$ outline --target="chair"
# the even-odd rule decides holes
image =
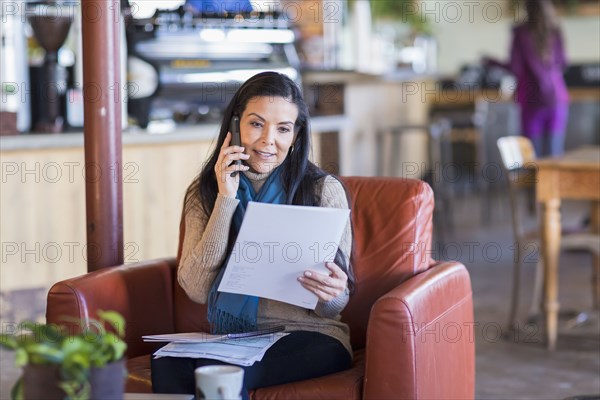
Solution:
[[[472,399],[474,395],[474,345],[472,292],[468,272],[462,264],[455,262],[437,262],[431,259],[433,194],[429,186],[421,181],[407,179],[350,177],[343,179],[351,198],[355,246],[352,260],[356,277],[356,290],[341,318],[350,326],[354,357],[353,367],[346,371],[310,380],[258,389],[250,393],[253,399],[450,399]],[[123,314],[127,322],[128,392],[150,392],[150,353],[158,347],[141,341],[141,335],[208,330],[206,306],[193,303],[178,285],[176,278],[177,259],[169,258],[104,269],[54,284],[48,295],[47,321],[57,323],[66,321],[65,317],[78,317],[86,321],[95,316],[98,309],[113,309]],[[182,222],[180,233],[186,232]]]
[[[497,139],[497,144],[508,186],[510,202],[513,233],[516,244],[511,303],[509,318],[509,327],[515,327],[519,300],[520,284],[520,272],[522,260],[521,254],[527,243],[534,241],[539,242],[539,234],[537,230],[526,232],[521,224],[521,211],[519,205],[519,193],[524,189],[530,190],[535,187],[535,170],[536,155],[532,143],[528,138],[521,136],[508,136]],[[600,294],[597,281],[597,277],[600,272],[600,234],[576,233],[567,234],[563,232],[561,240],[561,250],[586,250],[595,255],[594,267],[592,277],[593,308],[598,308]],[[542,299],[543,273],[543,266],[541,256],[537,262],[532,304],[530,310],[530,318],[539,315]]]
[[[440,117],[429,125],[429,152],[430,170],[426,180],[432,187],[434,191],[436,206],[434,212],[434,228],[441,244],[447,243],[447,233],[454,233],[453,212],[453,191],[451,182],[448,182],[445,176],[445,170],[447,163],[450,163],[452,159],[452,143],[449,139],[452,129],[451,120]]]
[[[414,171],[406,167],[406,171],[413,174],[407,178],[417,178],[425,180],[434,190],[435,206],[433,216],[435,238],[442,246],[447,240],[447,235],[454,232],[453,215],[453,193],[452,183],[445,178],[445,166],[452,161],[452,144],[450,137],[452,130],[451,120],[444,118],[439,118],[426,125],[409,125],[397,126],[384,130],[379,131],[377,135],[378,175],[383,176],[399,176],[398,171],[403,168],[397,153],[402,135],[415,132],[427,132],[427,144],[428,167],[421,166],[421,168],[414,167]]]

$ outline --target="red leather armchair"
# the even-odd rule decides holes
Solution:
[[[351,327],[351,339],[355,352],[353,369],[316,379],[260,389],[250,395],[255,399],[451,399],[469,399],[474,397],[474,343],[472,293],[467,269],[459,263],[437,263],[431,257],[433,195],[428,185],[420,181],[403,179],[350,177],[343,180],[351,196],[355,246],[353,264],[356,277],[356,290],[343,314],[343,320]],[[150,355],[157,345],[142,343],[141,335],[209,329],[205,318],[206,308],[190,301],[176,282],[176,259],[161,259],[105,269],[54,284],[48,295],[47,322],[60,323],[65,315],[86,319],[94,317],[97,309],[111,309],[121,312],[127,320],[128,366],[127,392],[150,392]]]

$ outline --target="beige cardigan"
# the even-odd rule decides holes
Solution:
[[[225,260],[231,222],[239,200],[218,195],[213,212],[208,221],[197,202],[186,210],[185,219],[186,227],[178,273],[178,281],[187,294],[193,301],[203,304],[207,302],[208,293],[221,265]],[[257,317],[259,327],[284,325],[287,331],[317,331],[335,338],[341,342],[352,355],[348,326],[340,321],[340,313],[348,303],[349,295],[344,293],[329,302],[319,303],[314,311],[273,300],[260,298]],[[337,179],[327,176],[318,183],[321,188],[321,207],[348,208],[347,198],[343,187]],[[341,240],[340,248],[348,261],[352,242],[350,224],[348,223]],[[247,171],[243,173],[250,179],[254,189],[258,192],[270,174],[258,174]]]

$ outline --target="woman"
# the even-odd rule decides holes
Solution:
[[[216,291],[242,219],[248,201],[341,208],[349,208],[344,188],[336,178],[329,176],[308,160],[310,148],[309,116],[299,88],[289,77],[273,72],[266,72],[253,76],[239,88],[225,111],[216,147],[208,162],[187,190],[185,202],[185,218],[186,230],[178,273],[178,282],[193,301],[208,305],[208,317],[215,333],[227,333],[284,324],[290,334],[276,342],[267,352],[261,361],[245,369],[244,388],[251,389],[321,376],[350,368],[352,361],[348,326],[340,321],[340,313],[347,304],[353,280],[349,264],[352,240],[350,222],[345,229],[334,263],[326,263],[329,275],[308,270],[298,278],[299,283],[318,297],[318,305],[314,311],[267,299],[235,295]],[[215,360],[175,358],[152,359],[153,391],[165,393],[195,393],[193,370],[199,366],[221,363]],[[228,123],[235,114],[240,118],[241,146],[232,146]]]
[[[562,71],[566,68],[566,59],[561,36],[561,32],[553,5],[551,0],[526,0],[527,21],[513,29],[513,37],[509,64],[504,64],[488,58],[484,60],[487,64],[497,65],[510,70],[517,78],[517,101],[521,108],[522,131],[525,136],[531,139],[538,156],[560,156],[564,151],[564,142],[568,111],[568,94]]]

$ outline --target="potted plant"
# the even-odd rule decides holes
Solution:
[[[119,313],[112,311],[98,311],[98,319],[83,325],[78,321],[74,321],[77,325],[67,325],[41,324],[29,321],[21,323],[16,333],[0,335],[0,346],[15,351],[15,364],[23,369],[23,374],[11,391],[11,398],[16,399],[118,399],[123,397],[125,373],[125,366],[123,358],[127,345],[123,340],[124,334],[124,319]],[[77,328],[77,335],[72,328]],[[106,330],[109,325],[112,331]]]
[[[421,35],[432,36],[432,28],[425,15],[422,14],[420,6],[413,0],[396,0],[394,1],[371,1],[371,11],[375,20],[400,22],[407,25],[410,29],[412,35]]]

